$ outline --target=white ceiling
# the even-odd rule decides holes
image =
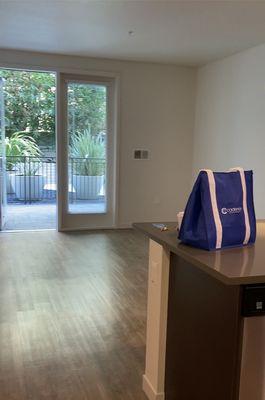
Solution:
[[[180,1],[126,0],[122,1],[112,0],[105,1],[95,0],[35,0],[28,1],[0,0],[0,48],[5,48],[97,57],[129,60],[171,63],[186,65],[199,65],[234,53],[252,46],[265,42],[265,1],[246,1],[234,0],[220,1],[216,0],[206,1]],[[127,34],[130,30],[135,32],[131,35]]]

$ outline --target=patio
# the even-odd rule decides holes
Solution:
[[[48,203],[44,204],[40,203],[36,203],[34,204],[8,204],[7,209],[7,222],[4,230],[25,230],[48,229],[56,229],[56,203],[52,204]]]
[[[56,206],[55,202],[51,203],[36,202],[31,204],[15,203],[9,203],[7,207],[7,222],[4,230],[27,230],[50,229],[56,229]],[[105,210],[105,200],[88,200],[84,201],[76,202],[70,205],[70,212],[87,213],[103,213]]]
[[[56,161],[55,157],[36,157],[23,156],[13,157],[6,157],[8,170],[6,175],[7,185],[7,222],[5,228],[7,230],[23,230],[52,229],[56,229],[56,193],[57,189],[56,176]],[[105,159],[89,158],[69,158],[69,211],[73,213],[101,213],[105,212]],[[77,171],[82,171],[85,175],[77,175]],[[93,172],[95,176],[86,175]]]

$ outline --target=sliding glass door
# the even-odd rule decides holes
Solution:
[[[61,182],[58,187],[62,188],[61,194],[62,204],[62,218],[59,222],[59,229],[80,229],[108,227],[113,227],[115,223],[115,158],[114,111],[114,82],[110,79],[62,74],[60,78],[61,91],[60,100],[61,122],[62,120],[61,135],[58,163],[61,157],[61,166],[60,170]]]

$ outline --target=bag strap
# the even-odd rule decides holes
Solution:
[[[216,185],[214,175],[212,170],[206,169],[204,169],[200,171],[203,171],[207,173],[207,175],[209,184],[210,194],[212,209],[214,220],[216,231],[216,244],[215,249],[220,249],[222,244],[223,230],[221,222],[217,204],[216,189]]]
[[[244,169],[241,167],[237,167],[229,169],[229,172],[239,172],[240,174],[241,182],[242,186],[243,198],[243,209],[245,220],[245,225],[246,229],[245,236],[243,244],[245,245],[249,242],[250,236],[250,226],[248,210],[247,203],[247,195],[246,182]]]

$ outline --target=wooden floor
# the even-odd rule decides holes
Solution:
[[[132,230],[91,233],[57,233],[53,231],[18,233],[0,233],[0,400],[7,400],[142,400],[146,399],[141,388],[141,378],[144,367],[147,272],[147,243],[143,236]]]

